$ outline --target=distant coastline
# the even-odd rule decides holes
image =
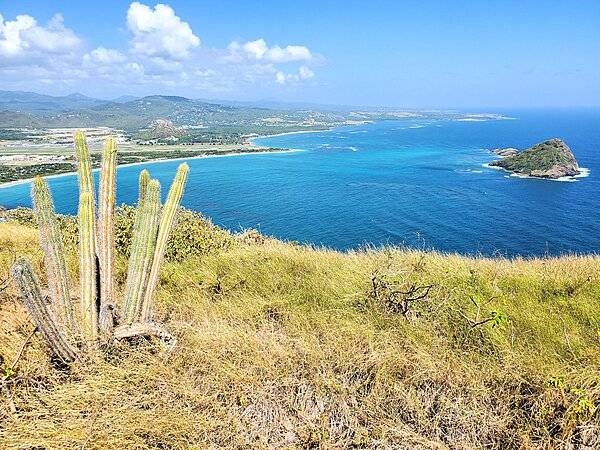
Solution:
[[[176,161],[182,161],[205,158],[215,158],[239,156],[264,154],[277,153],[295,153],[303,150],[293,149],[287,149],[256,146],[253,151],[238,151],[226,152],[224,151],[220,154],[207,154],[185,157],[169,158],[155,159],[131,163],[121,164],[117,168],[144,165],[148,165]],[[31,177],[2,183],[0,183],[0,190],[10,188],[18,185],[30,183],[35,177]],[[71,176],[77,174],[76,170],[56,174],[44,175],[43,178],[50,179]],[[100,168],[95,168],[92,172],[98,172]]]
[[[258,139],[278,137],[281,136],[299,134],[314,133],[325,132],[329,132],[339,127],[332,127],[330,128],[323,129],[307,130],[303,130],[286,132],[263,135],[257,136],[250,138],[248,142],[253,145],[261,146],[254,143],[254,140]],[[346,125],[349,126],[351,125]]]

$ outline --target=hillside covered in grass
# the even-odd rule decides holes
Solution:
[[[600,447],[600,258],[571,256],[554,259],[515,260],[474,258],[389,248],[342,253],[267,239],[252,231],[233,236],[191,212],[183,212],[170,242],[157,293],[157,317],[179,340],[170,354],[156,342],[145,340],[98,352],[67,370],[52,364],[7,275],[16,256],[27,255],[43,280],[42,254],[29,212],[23,210],[7,214],[0,226],[0,449],[126,448],[137,449],[272,448],[356,448],[393,449],[538,448],[591,449]],[[123,208],[117,218],[118,291],[124,290],[126,256],[131,238],[132,209]],[[73,284],[77,279],[75,220],[61,218]]]

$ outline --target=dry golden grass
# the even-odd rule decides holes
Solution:
[[[537,260],[472,259],[458,256],[389,249],[344,254],[278,242],[242,239],[224,249],[165,265],[157,298],[158,316],[180,341],[171,355],[151,341],[96,354],[67,372],[52,368],[40,338],[33,337],[12,373],[7,371],[33,328],[12,287],[0,293],[0,349],[3,391],[0,395],[0,449],[84,449],[325,448],[421,449],[538,448],[589,449],[600,447],[600,304],[600,259],[591,256]],[[412,285],[434,284],[428,298],[414,303],[408,316],[395,313],[371,295],[373,274],[393,279],[402,290]],[[18,225],[0,224],[0,281],[7,271],[14,253],[31,255],[40,276],[42,269],[35,230]],[[470,324],[491,317],[493,311],[509,320],[494,327],[491,321],[473,328]]]

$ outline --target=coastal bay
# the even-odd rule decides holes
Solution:
[[[326,131],[277,135],[272,137],[253,137],[250,142],[258,148],[274,148],[299,151],[290,153],[258,152],[237,157],[201,157],[190,160],[191,176],[183,204],[212,218],[216,224],[235,231],[245,228],[255,228],[275,237],[345,250],[358,248],[368,242],[374,245],[391,244],[469,254],[520,256],[558,255],[566,253],[594,253],[600,251],[600,226],[593,213],[600,205],[600,186],[593,175],[600,172],[600,160],[596,152],[598,111],[505,112],[515,120],[466,121],[407,119],[341,127]],[[505,172],[484,167],[493,156],[492,149],[503,147],[527,148],[553,135],[563,136],[582,166],[589,169],[590,177],[573,179],[569,183],[517,178]],[[165,160],[159,163],[150,162],[119,168],[118,203],[135,203],[137,174],[146,167],[164,183],[168,183],[177,162]],[[74,174],[50,179],[58,212],[73,214],[78,206],[68,194],[77,185]],[[26,183],[0,189],[0,203],[7,207],[29,206],[29,187]]]
[[[36,176],[53,176],[70,173],[76,171],[74,153],[70,146],[16,146],[0,141],[0,188],[20,182],[27,181]],[[250,142],[244,142],[237,144],[215,144],[211,143],[187,145],[141,145],[124,142],[120,144],[120,151],[118,157],[119,166],[164,160],[182,159],[212,156],[222,156],[238,154],[246,154],[283,151],[283,149],[256,145]],[[101,143],[91,147],[93,162],[93,167],[98,168],[100,163]]]

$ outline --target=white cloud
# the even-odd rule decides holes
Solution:
[[[300,79],[307,80],[314,77],[314,73],[311,69],[306,66],[301,66],[299,69],[299,75]]]
[[[305,46],[293,45],[289,45],[283,48],[277,45],[270,48],[262,37],[258,39],[241,44],[235,40],[229,45],[230,59],[239,61],[243,60],[243,57],[250,59],[275,63],[281,63],[299,61],[310,61],[313,57],[309,49]]]
[[[132,93],[168,92],[180,95],[190,93],[194,95],[245,95],[249,92],[267,96],[275,85],[300,84],[316,76],[311,68],[319,62],[319,55],[313,55],[307,47],[298,45],[269,46],[263,38],[243,43],[233,42],[226,48],[201,48],[199,39],[193,32],[189,24],[183,21],[169,5],[161,4],[151,7],[136,1],[130,4],[125,18],[130,35],[129,46],[126,41],[122,48],[111,48],[100,45],[86,48],[84,40],[64,25],[62,16],[58,13],[48,24],[40,25],[33,16],[24,14],[7,21],[0,14],[0,84],[3,89],[24,89],[67,93],[78,91],[103,96],[110,92],[120,95],[125,91]]]
[[[126,61],[127,57],[122,53],[117,50],[113,49],[108,49],[101,46],[84,55],[84,61],[88,63],[109,64],[121,63]]]
[[[286,76],[283,72],[279,71],[276,74],[276,82],[279,84],[285,84],[286,82]]]
[[[148,6],[134,1],[129,7],[127,14],[127,23],[130,30],[133,34],[133,38],[131,42],[133,52],[139,54],[152,57],[159,57],[171,59],[182,59],[188,56],[190,50],[200,45],[200,39],[193,32],[188,23],[181,20],[170,6],[163,4],[158,4],[152,9]]]
[[[275,79],[276,83],[281,85],[285,84],[289,82],[298,82],[309,79],[314,77],[314,73],[311,69],[306,66],[301,66],[296,73],[289,73],[287,74],[281,71],[277,71],[275,74]]]
[[[81,44],[81,39],[75,35],[73,31],[64,26],[62,15],[56,14],[45,27],[38,25],[36,20],[32,16],[26,15],[19,15],[12,21],[5,21],[2,15],[0,15],[0,55],[6,57],[19,57],[24,56],[29,53],[44,52],[55,53],[68,53],[78,48]]]

